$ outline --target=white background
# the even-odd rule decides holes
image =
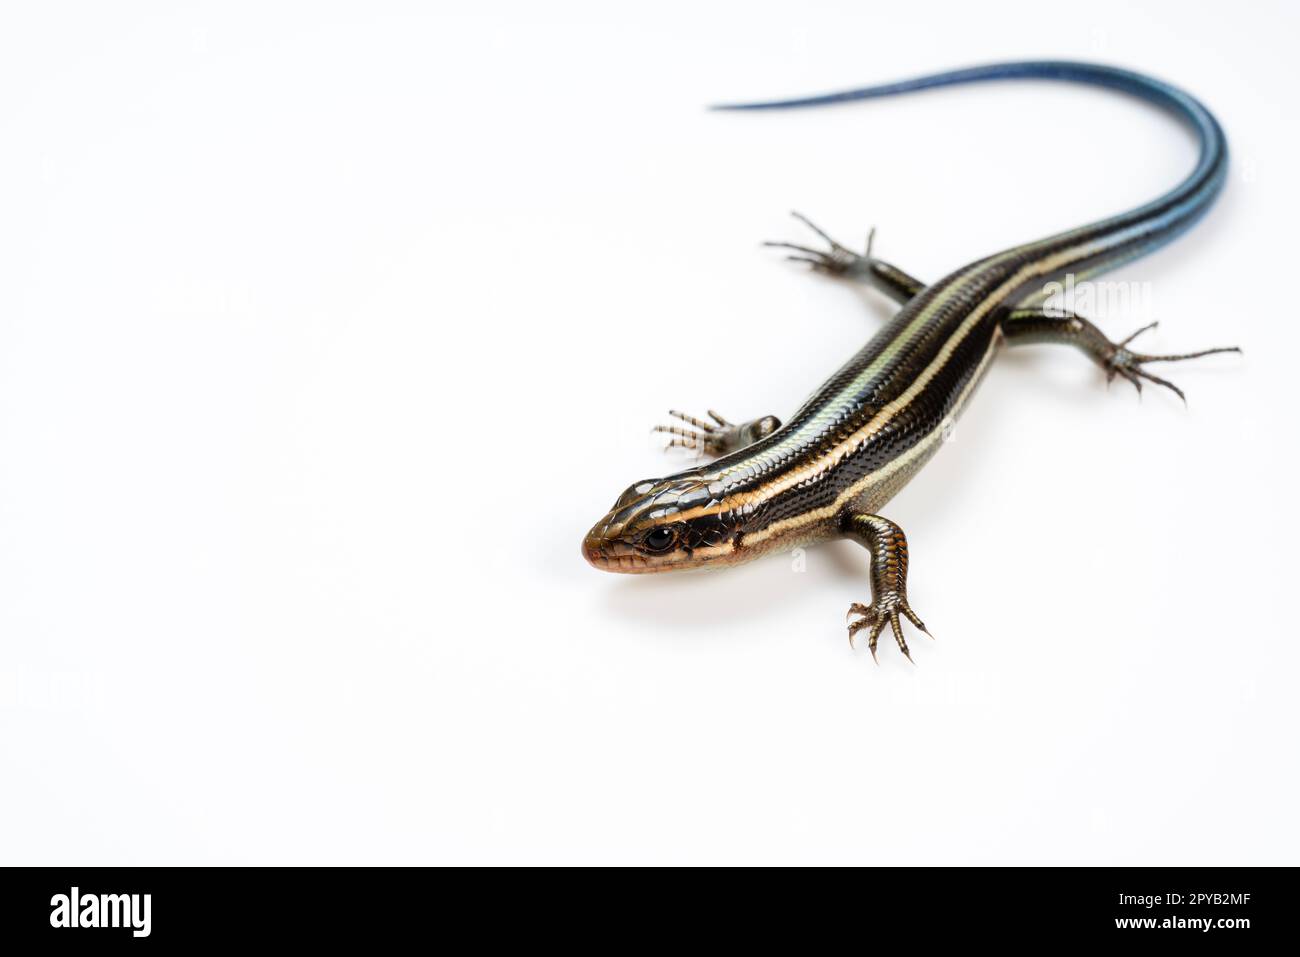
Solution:
[[[0,26],[0,862],[11,863],[447,862],[1248,864],[1297,863],[1295,394],[1296,10],[1286,4],[764,3],[640,5],[502,4],[454,15],[429,4],[6,4]],[[987,253],[1147,201],[1191,169],[1192,137],[1164,114],[1115,94],[1042,82],[972,87],[838,109],[762,115],[708,115],[705,102],[817,92],[977,62],[1030,57],[1096,58],[1184,84],[1220,115],[1232,141],[1234,169],[1222,201],[1190,236],[1113,277],[1150,286],[1151,348],[1176,350],[1239,342],[1247,353],[1169,369],[1191,404],[1150,388],[1142,401],[1068,350],[1040,347],[1000,358],[949,445],[886,510],[910,535],[913,603],[939,640],[914,639],[915,668],[886,643],[878,666],[845,643],[844,608],[868,595],[866,553],[846,542],[810,550],[802,575],[785,555],[715,574],[602,576],[580,560],[580,536],[630,481],[681,468],[647,433],[669,407],[785,417],[889,315],[884,299],[802,272],[757,242],[807,236],[785,213],[796,207],[855,245],[877,224],[877,253],[928,280]],[[1147,320],[1146,314],[1097,317],[1116,337]]]

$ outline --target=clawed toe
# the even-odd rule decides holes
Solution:
[[[1168,380],[1155,375],[1144,368],[1144,364],[1156,362],[1183,361],[1221,353],[1242,352],[1239,347],[1218,347],[1184,354],[1162,355],[1145,354],[1130,350],[1126,346],[1143,333],[1157,327],[1158,323],[1154,322],[1140,328],[1115,345],[1113,353],[1105,363],[1108,382],[1118,375],[1130,382],[1141,396],[1143,379],[1168,389],[1178,396],[1186,405],[1186,396],[1180,388]]]
[[[868,606],[855,602],[850,607],[846,614],[845,619],[847,623],[853,615],[869,616],[874,617],[874,610]]]
[[[846,615],[846,621],[856,615],[861,617],[848,623],[848,635],[850,646],[854,646],[855,637],[861,631],[869,629],[868,647],[873,659],[878,663],[877,649],[878,639],[888,625],[903,655],[914,664],[901,625],[901,618],[905,617],[928,637],[933,637],[919,618],[910,608],[904,598],[892,596],[882,602],[882,610],[878,610],[875,603],[868,605],[853,602]]]
[[[780,427],[781,423],[777,417],[769,415],[739,424],[733,424],[711,409],[707,413],[713,422],[705,421],[672,409],[669,414],[693,427],[689,429],[678,425],[658,425],[653,430],[674,436],[666,448],[681,447],[697,451],[702,455],[722,456],[746,447],[770,435]]]
[[[798,255],[787,255],[788,260],[807,263],[816,270],[834,275],[842,275],[856,268],[859,264],[870,260],[874,229],[869,234],[865,256],[851,250],[832,238],[799,212],[792,212],[792,216],[802,222],[827,243],[829,249],[821,250],[794,243],[778,241],[770,241],[762,244],[767,247],[791,250]]]
[[[689,429],[674,425],[659,425],[654,427],[653,431],[675,436],[668,444],[666,448],[681,447],[707,454],[719,455],[728,447],[730,435],[735,426],[710,409],[707,414],[715,421],[708,422],[676,410],[670,410],[669,414],[693,427]]]

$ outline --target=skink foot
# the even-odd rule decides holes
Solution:
[[[868,236],[865,255],[858,254],[836,241],[799,212],[791,212],[793,216],[811,229],[828,244],[829,250],[819,250],[793,243],[772,241],[764,242],[763,246],[792,250],[799,254],[787,256],[788,260],[809,263],[814,270],[837,276],[868,272],[875,230],[873,226]]]
[[[669,414],[693,427],[689,429],[674,425],[658,425],[653,430],[674,436],[666,448],[680,447],[696,451],[704,455],[721,456],[748,446],[774,432],[782,423],[774,416],[767,416],[737,425],[730,423],[717,413],[709,409],[708,414],[713,422],[705,421],[675,410],[670,410]]]
[[[893,591],[873,600],[871,605],[852,603],[846,618],[855,615],[863,616],[848,624],[849,643],[852,648],[857,632],[870,628],[868,646],[874,660],[878,662],[876,650],[878,639],[887,623],[903,655],[913,661],[901,628],[901,617],[905,617],[928,637],[933,637],[920,619],[912,610],[905,597]]]
[[[906,581],[908,565],[908,546],[902,530],[894,523],[878,516],[862,513],[853,513],[845,516],[842,522],[842,532],[866,546],[872,554],[871,573],[871,605],[851,604],[847,617],[862,616],[848,625],[849,642],[852,647],[856,633],[869,628],[869,649],[874,660],[878,661],[876,653],[878,638],[888,624],[901,652],[911,661],[911,655],[902,631],[901,618],[905,617],[926,635],[932,637],[920,618],[911,609],[906,596]]]
[[[1108,382],[1118,375],[1131,382],[1140,396],[1143,379],[1169,389],[1186,403],[1186,398],[1181,389],[1172,383],[1145,370],[1142,365],[1153,362],[1180,361],[1216,354],[1242,351],[1239,347],[1218,347],[1185,354],[1169,355],[1150,355],[1128,350],[1127,345],[1143,333],[1156,327],[1159,323],[1153,322],[1140,328],[1112,347],[1111,354],[1106,358],[1104,366]]]

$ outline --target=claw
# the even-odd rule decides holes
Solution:
[[[1114,346],[1114,351],[1106,364],[1107,380],[1112,380],[1117,373],[1133,384],[1138,393],[1142,393],[1142,378],[1172,391],[1187,405],[1187,399],[1182,390],[1172,383],[1147,371],[1143,365],[1154,362],[1183,361],[1214,354],[1233,352],[1240,353],[1240,347],[1218,347],[1184,354],[1156,355],[1132,352],[1126,346],[1143,333],[1158,326],[1156,321],[1138,329]]]
[[[764,242],[763,246],[791,250],[802,255],[786,256],[788,260],[807,263],[817,270],[836,275],[845,273],[864,257],[854,252],[835,240],[801,213],[793,211],[791,215],[809,228],[828,245],[828,250],[820,250],[796,243],[775,241]],[[873,227],[868,236],[865,259],[870,260],[875,231]]]
[[[800,213],[792,210],[791,215],[809,228],[832,247],[834,249],[845,249],[841,245],[808,219],[807,217]]]
[[[753,441],[746,429],[764,424],[770,419],[779,427],[779,423],[770,417],[741,425],[734,425],[713,409],[706,412],[713,421],[707,421],[677,410],[670,410],[669,415],[691,427],[687,428],[680,425],[656,425],[651,431],[676,436],[665,448],[682,447],[692,449],[705,455],[718,456],[742,446],[746,439]]]
[[[864,617],[849,624],[848,629],[848,635],[850,647],[854,648],[854,640],[857,633],[866,628],[874,625],[876,618],[874,611],[867,610],[863,612]]]
[[[714,430],[715,426],[679,411],[674,410],[670,410],[669,415],[677,418],[706,432],[710,432]]]
[[[1136,368],[1134,371],[1137,375],[1159,385],[1166,387],[1175,393],[1183,402],[1186,407],[1187,404],[1186,396],[1180,388],[1168,381],[1152,374],[1140,368]]]
[[[930,633],[922,621],[910,608],[906,603],[902,603],[901,608],[903,613],[914,626],[932,640],[934,640],[934,636]]]
[[[652,431],[670,434],[688,438],[695,438],[698,434],[677,426],[659,425],[654,427]]]
[[[856,634],[870,628],[868,646],[874,660],[878,663],[877,650],[878,639],[888,625],[900,649],[909,662],[915,664],[902,629],[901,621],[904,616],[922,632],[933,641],[933,636],[902,596],[893,595],[881,605],[856,603],[851,604],[845,616],[848,627],[849,647],[854,648]],[[855,615],[860,617],[850,621]]]
[[[825,255],[820,251],[798,244],[781,241],[765,241],[760,245],[770,248],[778,248],[789,249],[805,253],[812,256],[820,256]]]
[[[1126,368],[1120,367],[1114,370],[1128,381],[1132,383],[1140,397],[1142,393],[1142,386],[1141,382],[1133,372]]]
[[[1219,347],[1202,350],[1192,353],[1168,355],[1156,355],[1134,354],[1137,361],[1145,363],[1163,361],[1180,361],[1198,358],[1208,355],[1226,353],[1242,353],[1242,348],[1234,346],[1232,347]]]
[[[909,649],[903,636],[899,614],[897,610],[890,611],[889,620],[891,630],[904,656],[911,662],[915,664],[912,660]]]
[[[712,452],[721,434],[717,426],[677,410],[669,410],[670,415],[694,427],[695,431],[676,425],[656,425],[652,431],[675,436],[665,448],[684,448],[700,453]],[[717,420],[716,414],[710,413]]]
[[[1153,321],[1147,325],[1139,328],[1122,341],[1116,345],[1118,348],[1122,349],[1143,333],[1147,331],[1152,330],[1158,327],[1158,321]]]
[[[869,649],[875,663],[878,665],[879,661],[877,655],[877,645],[878,639],[885,625],[885,619],[877,617],[871,631],[869,638]]]
[[[848,621],[850,617],[855,614],[867,617],[871,617],[875,614],[874,610],[867,606],[860,603],[854,602],[846,613],[845,620]]]

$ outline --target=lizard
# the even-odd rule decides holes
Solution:
[[[1029,343],[1056,343],[1075,347],[1102,369],[1109,380],[1119,376],[1141,390],[1144,381],[1169,389],[1186,401],[1180,388],[1146,368],[1152,363],[1186,360],[1221,352],[1241,352],[1235,345],[1164,356],[1134,350],[1132,341],[1150,325],[1114,343],[1092,321],[1071,311],[1044,307],[1043,287],[1066,276],[1084,280],[1152,251],[1189,229],[1207,212],[1224,187],[1228,165],[1227,139],[1214,115],[1199,101],[1173,85],[1127,69],[1070,61],[1022,61],[972,67],[836,93],[783,100],[718,105],[719,110],[777,110],[842,103],[974,82],[1031,78],[1082,83],[1136,96],[1176,116],[1192,129],[1200,146],[1196,166],[1181,182],[1158,198],[1120,214],[983,257],[928,285],[874,255],[870,238],[862,255],[837,242],[800,215],[826,245],[822,248],[787,242],[769,242],[820,272],[865,282],[902,304],[892,318],[785,422],[769,414],[736,425],[711,410],[707,420],[674,410],[670,414],[682,423],[656,427],[672,437],[668,444],[694,450],[713,461],[629,486],[583,539],[582,554],[594,567],[612,572],[647,573],[736,564],[767,554],[838,538],[854,539],[870,552],[870,603],[852,603],[847,614],[849,642],[865,630],[873,659],[885,627],[911,661],[902,621],[930,634],[908,599],[909,546],[901,527],[879,512],[936,452],[992,362],[1003,349]]]

